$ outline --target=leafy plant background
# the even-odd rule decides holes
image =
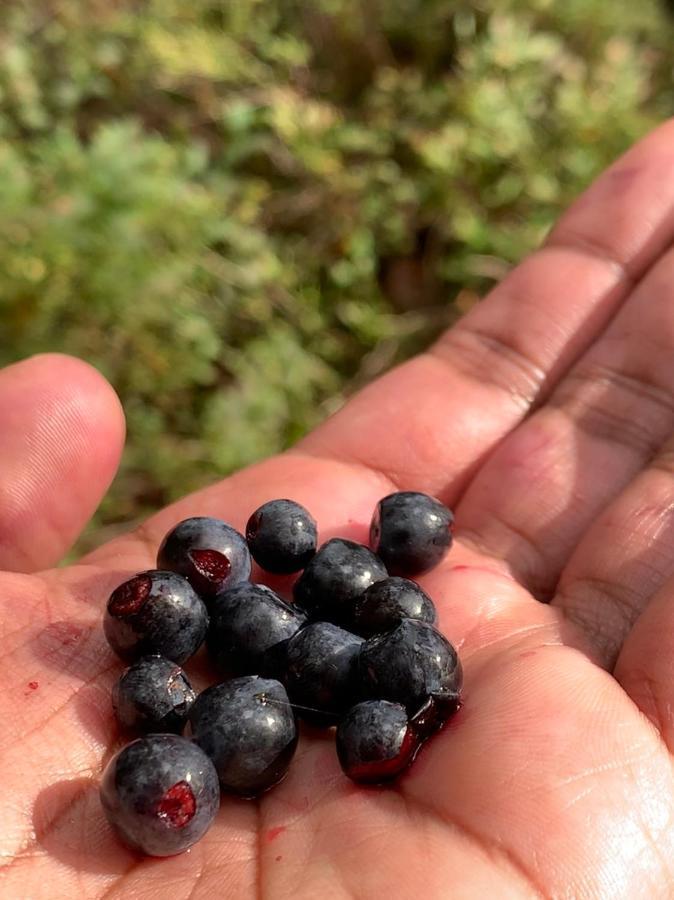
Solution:
[[[674,26],[665,4],[650,0],[318,0],[51,0],[39,3],[4,0],[0,9],[0,365],[43,350],[69,351],[93,362],[116,386],[128,415],[129,439],[122,471],[79,549],[92,545],[160,504],[286,446],[339,405],[348,393],[425,344],[541,240],[557,214],[612,158],[674,109]]]

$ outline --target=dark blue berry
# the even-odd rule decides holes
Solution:
[[[355,602],[353,625],[354,631],[366,637],[392,630],[404,618],[411,618],[431,624],[436,623],[436,610],[431,598],[414,582],[401,577],[390,577],[372,584]]]
[[[182,852],[199,840],[209,828],[218,810],[220,794],[217,775],[213,764],[203,751],[191,741],[175,735],[156,734],[141,738],[124,747],[108,764],[103,777],[100,794],[106,816],[123,841],[133,849],[150,856],[168,856]]]
[[[157,564],[159,568],[175,572],[187,578],[198,593],[208,600],[218,592],[248,579],[251,572],[251,558],[245,539],[237,530],[219,519],[208,517],[194,517],[182,521],[166,535],[158,551]]]
[[[186,579],[172,572],[153,570],[137,575],[117,588],[108,601],[104,624],[105,635],[112,649],[123,659],[134,660],[146,655],[158,654],[181,664],[196,652],[204,640],[208,624],[208,615],[205,605]]]
[[[256,796],[278,783],[286,773],[296,749],[298,738],[296,721],[285,690],[278,681],[246,675],[209,688],[199,695],[190,712],[189,717],[194,740],[213,761],[223,790],[247,797]]]
[[[283,652],[286,642],[306,623],[306,616],[301,610],[286,603],[268,587],[244,582],[218,595],[211,602],[211,619],[207,639],[207,647],[211,658],[219,668],[230,675],[257,674],[272,675],[279,674],[283,664]]]
[[[148,656],[139,660],[126,670],[113,687],[112,704],[121,729],[146,733],[182,733],[188,711],[196,696],[184,671],[175,663],[161,656]]]
[[[341,714],[355,702],[358,679],[358,653],[363,639],[329,622],[316,622],[299,631],[287,644],[285,682],[291,702],[297,705],[297,715],[320,728],[336,724]]]
[[[335,538],[322,545],[294,586],[294,597],[297,603],[304,608],[312,619],[348,625],[352,618],[354,602],[371,584],[387,577],[386,567],[367,547],[348,540]]]
[[[279,574],[290,574],[305,568],[316,552],[317,540],[317,526],[315,521],[306,509],[294,501],[286,499],[268,501],[260,507],[251,515],[246,528],[246,537],[251,554],[261,568],[269,572]]]
[[[398,492],[383,498],[376,508],[371,525],[370,544],[392,575],[412,576],[431,569],[442,560],[452,543],[453,513],[438,500],[426,494],[415,492]]]
[[[447,639],[430,624],[405,618],[395,629],[385,634],[369,638],[361,647],[359,661],[361,688],[365,697],[387,700],[403,704],[411,717],[418,716],[415,725],[421,737],[425,737],[445,721],[447,717],[457,709],[462,682],[462,668],[456,651]]]
[[[410,723],[404,706],[383,700],[373,700],[359,703],[348,711],[338,726],[336,734],[336,744],[339,760],[345,774],[357,783],[382,783],[394,779],[411,763],[418,748],[419,741]]]

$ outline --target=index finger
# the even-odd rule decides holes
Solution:
[[[453,503],[481,459],[542,400],[570,367],[606,327],[638,281],[671,242],[674,234],[674,120],[670,120],[629,150],[576,201],[553,230],[544,246],[515,268],[494,290],[427,352],[397,368],[361,392],[301,444],[302,451],[349,461],[379,470],[400,487],[427,490]]]

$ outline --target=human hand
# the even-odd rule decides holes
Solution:
[[[159,513],[138,530],[101,548],[75,566],[50,570],[87,520],[115,471],[123,437],[122,415],[111,391],[97,374],[77,361],[55,356],[31,359],[0,373],[0,630],[3,645],[0,754],[3,788],[0,895],[9,898],[195,897],[396,898],[659,898],[674,894],[674,788],[671,753],[674,748],[674,478],[674,367],[674,120],[644,140],[600,178],[561,220],[543,248],[526,260],[427,353],[384,376],[289,453],[252,467]],[[339,770],[330,735],[302,742],[286,781],[255,803],[225,798],[213,829],[189,853],[165,860],[142,859],[120,846],[104,820],[97,795],[100,770],[119,744],[108,693],[122,666],[106,646],[100,622],[109,591],[132,573],[152,566],[161,535],[179,519],[194,514],[221,516],[241,528],[252,509],[276,495],[293,497],[313,511],[325,538],[337,534],[364,540],[372,509],[380,496],[402,487],[435,493],[457,511],[457,542],[443,564],[420,581],[438,604],[441,628],[460,649],[465,671],[464,707],[393,788],[368,789],[352,785]]]

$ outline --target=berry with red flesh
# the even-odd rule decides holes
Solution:
[[[410,724],[404,705],[383,700],[372,700],[359,703],[348,711],[339,724],[336,734],[336,744],[339,761],[345,774],[355,782],[377,784],[393,780],[411,764],[420,742]]]
[[[178,523],[164,538],[158,552],[157,563],[159,568],[175,572],[187,578],[197,592],[207,601],[220,591],[228,588],[239,582],[248,580],[251,572],[251,558],[245,539],[236,529],[219,519],[210,517],[192,517]]]
[[[204,604],[185,578],[172,572],[152,570],[137,575],[121,585],[113,592],[108,602],[104,622],[104,632],[111,647],[122,659],[133,661],[143,656],[158,654],[180,665],[196,652],[204,641],[208,625],[208,614]]]
[[[100,798],[107,818],[123,842],[136,851],[151,856],[170,856],[186,850],[206,833],[218,810],[220,795],[217,774],[208,756],[193,742],[176,735],[154,734],[139,739],[126,746],[109,761],[102,780]]]

